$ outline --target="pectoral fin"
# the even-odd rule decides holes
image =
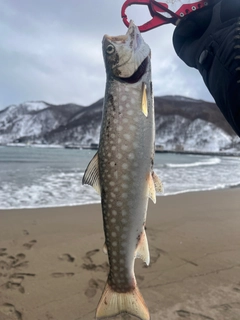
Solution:
[[[154,171],[152,174],[152,176],[154,183],[156,192],[163,193],[164,191],[163,185],[160,179],[155,173]]]
[[[148,108],[147,93],[147,87],[145,83],[143,83],[142,88],[142,111],[143,113],[147,118],[148,114]]]
[[[101,194],[100,182],[99,178],[98,159],[98,154],[97,152],[89,163],[86,169],[82,180],[82,184],[86,184],[91,186],[96,190],[99,195]]]
[[[149,173],[148,180],[148,196],[155,204],[156,202],[156,191],[159,192],[163,192],[163,187],[162,183],[157,175],[153,172],[151,173]]]
[[[148,180],[148,197],[152,200],[155,205],[156,202],[156,193],[154,181],[152,175],[152,173],[149,173]]]

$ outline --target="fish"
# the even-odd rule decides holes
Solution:
[[[148,203],[149,197],[156,204],[156,192],[163,192],[162,182],[154,172],[153,168],[155,149],[155,130],[153,93],[151,75],[151,51],[149,46],[145,43],[137,26],[131,21],[126,35],[118,36],[112,36],[104,35],[102,43],[103,55],[106,72],[106,85],[98,151],[88,165],[83,177],[82,183],[92,186],[101,197],[101,202],[105,239],[104,252],[108,254],[109,270],[107,281],[96,311],[96,319],[102,319],[115,316],[122,313],[127,313],[143,320],[150,320],[150,314],[143,297],[138,288],[134,270],[134,263],[136,258],[141,258],[148,266],[150,262],[149,248],[145,229]]]

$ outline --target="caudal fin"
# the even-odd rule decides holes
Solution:
[[[142,320],[150,320],[150,317],[148,309],[140,292],[137,286],[133,291],[125,293],[119,293],[114,291],[107,283],[98,305],[96,313],[96,319],[102,319],[115,316],[121,313],[127,313],[137,317]]]

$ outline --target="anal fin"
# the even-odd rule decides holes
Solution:
[[[150,258],[148,242],[146,234],[145,229],[143,229],[138,245],[136,252],[136,258],[140,258],[145,262],[147,266],[150,264]]]

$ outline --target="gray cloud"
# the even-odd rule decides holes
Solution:
[[[86,1],[72,0],[67,1],[51,0],[34,1],[30,0],[9,0],[1,3],[0,14],[0,109],[8,105],[30,100],[42,100],[56,104],[72,102],[84,105],[88,105],[103,97],[105,85],[105,73],[101,49],[101,42],[104,34],[117,35],[125,33],[126,29],[121,20],[120,11],[124,0],[90,0]],[[179,94],[201,99],[211,100],[211,97],[204,85],[202,80],[197,71],[189,69],[176,55],[173,49],[171,41],[173,26],[164,26],[144,34],[144,39],[150,46],[152,50],[152,57],[153,79],[155,94],[159,95],[170,94]],[[132,6],[127,13],[129,17],[133,18],[138,25],[150,18],[144,6]]]

